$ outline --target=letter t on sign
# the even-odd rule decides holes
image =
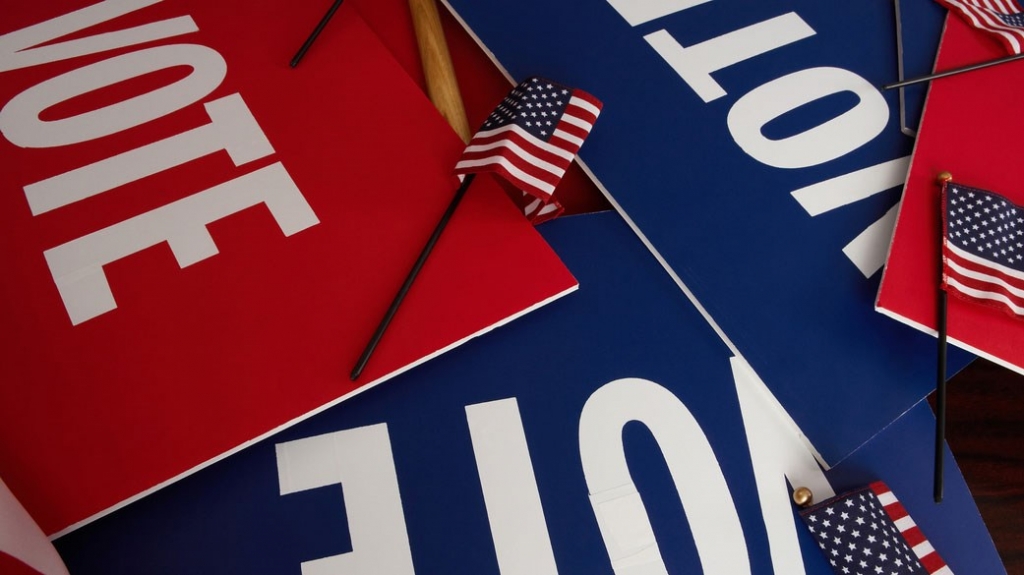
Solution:
[[[712,0],[608,0],[609,4],[633,27],[707,2]]]

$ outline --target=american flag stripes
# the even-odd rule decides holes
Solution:
[[[1021,54],[1024,43],[1024,11],[1016,0],[936,0],[941,4],[945,6],[976,28],[992,33],[1012,54]]]
[[[539,77],[532,77],[523,81],[512,90],[492,113],[470,142],[455,168],[455,174],[492,172],[500,175],[522,191],[524,212],[535,224],[553,218],[561,212],[561,207],[553,197],[555,188],[591,130],[601,110],[601,102],[584,91],[570,88]]]
[[[944,185],[943,287],[946,291],[962,298],[999,309],[1015,317],[1024,317],[1024,209],[1005,198],[992,192],[948,182]]]
[[[918,559],[926,572],[932,575],[952,575],[952,572],[925,537],[923,533],[900,502],[884,482],[878,481],[868,486],[881,504],[886,514],[896,527],[904,540]]]
[[[841,495],[799,512],[837,575],[952,575],[952,571],[935,551],[890,489],[882,482],[874,482],[866,487]]]

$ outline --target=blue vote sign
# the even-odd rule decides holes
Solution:
[[[587,90],[605,103],[602,114],[580,157],[667,268],[691,292],[787,408],[827,462],[836,463],[933,389],[935,378],[935,342],[872,311],[914,140],[900,132],[896,91],[883,92],[877,87],[897,78],[893,2],[823,2],[819,0],[521,0],[513,7],[498,1],[448,0],[449,5],[515,79],[538,74]],[[935,10],[926,17],[904,17],[916,71],[924,52],[918,45],[935,39]],[[970,356],[955,352],[950,361],[951,373],[966,364]],[[922,5],[909,13],[920,16]]]
[[[648,575],[669,573],[827,575],[830,568],[790,505],[788,484],[810,486],[821,499],[858,481],[882,479],[892,484],[913,514],[927,499],[929,441],[918,417],[908,431],[884,432],[882,450],[850,458],[841,469],[823,473],[750,367],[732,354],[615,213],[552,221],[543,231],[582,284],[576,294],[335,407],[59,539],[56,544],[74,575],[217,573],[329,574],[333,575],[459,573],[515,575],[595,574]],[[918,519],[935,545],[954,536],[963,541],[944,555],[954,572],[1000,574],[999,560],[959,473],[950,464],[946,502]]]

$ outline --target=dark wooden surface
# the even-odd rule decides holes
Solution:
[[[1024,575],[1024,377],[979,358],[950,380],[948,388],[947,417],[947,441],[957,460],[1010,575]]]

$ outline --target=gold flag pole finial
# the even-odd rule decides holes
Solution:
[[[950,182],[953,178],[952,174],[948,171],[942,171],[937,177],[937,182],[940,184],[944,184]]]
[[[813,500],[813,493],[808,487],[799,487],[793,492],[792,496],[793,502],[799,507],[803,508],[812,504]]]

